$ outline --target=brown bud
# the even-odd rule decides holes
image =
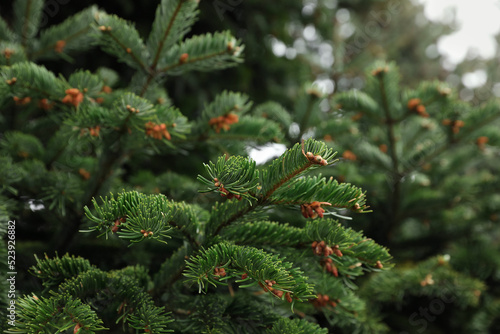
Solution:
[[[182,64],[186,63],[188,59],[189,55],[186,53],[184,53],[180,55],[179,59],[179,63]]]

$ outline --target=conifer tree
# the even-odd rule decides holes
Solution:
[[[91,333],[99,331],[161,333],[171,332],[206,333],[326,333],[332,324],[350,331],[380,331],[385,328],[355,291],[355,279],[367,272],[388,270],[391,266],[388,250],[360,232],[342,226],[337,219],[369,212],[364,191],[356,186],[323,176],[319,171],[334,168],[336,151],[321,141],[310,139],[297,142],[267,166],[257,167],[255,161],[244,156],[247,145],[283,140],[282,131],[290,126],[287,113],[276,102],[253,106],[246,94],[224,90],[205,105],[195,118],[189,118],[174,106],[162,84],[171,77],[190,71],[210,71],[233,66],[242,61],[243,45],[227,31],[186,37],[198,14],[196,0],[163,0],[159,5],[148,37],[143,39],[132,23],[92,6],[58,25],[39,31],[43,6],[42,0],[17,0],[14,4],[14,21],[1,20],[1,79],[0,83],[2,175],[2,217],[17,221],[17,250],[20,259],[35,251],[47,251],[36,256],[29,272],[41,282],[41,287],[23,288],[16,301],[16,322],[3,324],[9,333],[56,332]],[[46,59],[68,60],[95,45],[133,70],[131,80],[125,84],[119,74],[106,67],[93,72],[76,69],[69,77],[59,76],[37,62]],[[53,254],[54,250],[67,251],[71,246],[80,253],[91,252],[95,256],[88,260],[81,256]],[[304,218],[299,220],[272,220],[272,213],[284,211]],[[170,157],[160,165],[148,166],[155,156]],[[169,163],[186,167],[186,174],[169,170]],[[188,176],[191,170],[198,172],[198,182]],[[18,280],[30,281],[20,272]],[[32,244],[34,237],[45,242]]]
[[[439,36],[452,30],[457,22],[439,23],[431,22],[424,17],[422,6],[410,1],[382,1],[362,8],[340,1],[332,11],[324,10],[329,1],[306,2],[302,12],[307,14],[287,25],[287,31],[274,30],[273,34],[291,48],[303,40],[303,30],[289,28],[300,26],[308,16],[317,36],[306,42],[311,52],[296,56],[310,68],[302,69],[295,82],[302,82],[307,71],[309,81],[331,79],[334,93],[328,96],[308,85],[292,90],[288,84],[287,106],[290,111],[291,138],[299,138],[304,135],[323,139],[335,148],[341,147],[342,159],[330,175],[342,181],[366,185],[373,212],[348,223],[391,249],[398,264],[397,269],[375,276],[362,289],[362,297],[370,301],[371,309],[380,309],[383,320],[394,332],[422,332],[430,330],[442,333],[459,332],[466,328],[470,332],[491,333],[499,330],[498,258],[498,172],[498,80],[497,59],[484,60],[472,54],[454,70],[442,67],[443,59],[437,51],[436,43]],[[462,74],[481,70],[486,77],[484,85],[472,89],[463,85]],[[325,44],[331,45],[335,59],[332,67],[322,67],[318,59]],[[390,94],[386,99],[390,108],[397,116],[388,122],[385,115],[381,87]],[[282,57],[280,67],[299,72],[297,62]],[[375,58],[394,60],[398,64],[382,62],[372,65]],[[393,131],[394,155],[388,136]],[[346,37],[342,28],[349,28],[354,32]],[[380,78],[371,71],[381,68]],[[339,25],[323,25],[333,21]],[[431,308],[435,313],[424,314]],[[438,78],[444,82],[428,80]]]
[[[17,219],[18,288],[25,294],[19,305],[23,311],[18,332],[43,331],[124,332],[138,330],[188,332],[314,333],[453,332],[496,333],[500,329],[498,218],[498,120],[496,60],[467,59],[453,73],[441,67],[442,57],[434,51],[437,38],[453,29],[454,23],[444,24],[426,21],[421,6],[409,1],[289,1],[286,5],[258,0],[201,2],[199,6],[189,1],[162,1],[151,28],[151,17],[138,17],[136,26],[93,6],[55,26],[45,27],[43,1],[15,0],[13,14],[3,12],[0,21],[0,105],[2,189],[0,210],[1,222]],[[244,157],[249,147],[270,142],[284,143],[291,150],[263,167]],[[461,85],[461,75],[480,68],[487,73],[486,85],[472,90]],[[367,200],[347,202],[330,190],[366,193]],[[311,83],[318,79],[334,82],[330,96]],[[272,43],[282,43],[295,54],[273,55]],[[191,63],[194,54],[222,51],[213,63],[207,57]],[[231,28],[225,41],[214,45],[219,35],[206,32]],[[368,239],[390,248],[397,267],[389,271],[387,250]],[[241,270],[240,263],[261,264],[259,273]],[[315,39],[304,39],[304,29],[314,27]],[[332,53],[333,64],[325,64],[320,56]],[[37,310],[57,310],[53,317]],[[302,173],[283,178],[291,169]],[[371,213],[357,214],[367,204]],[[378,272],[353,281],[367,271]],[[0,303],[9,302],[2,291]]]

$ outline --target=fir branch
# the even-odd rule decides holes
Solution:
[[[392,172],[392,161],[389,155],[381,151],[380,147],[366,141],[364,141],[356,145],[356,153],[359,159],[364,162],[372,164],[388,172]]]
[[[197,238],[202,237],[203,224],[198,219],[201,209],[183,202],[176,202],[170,201],[163,195],[146,195],[133,191],[120,193],[116,198],[112,193],[108,200],[108,196],[101,200],[102,204],[98,204],[96,200],[92,200],[95,214],[86,206],[85,211],[87,217],[97,225],[91,227],[89,231],[101,231],[107,237],[110,232],[117,233],[120,238],[130,239],[130,242],[134,243],[149,239],[165,242],[164,238],[172,238],[174,231],[180,231],[191,243],[193,247],[197,247],[200,242]]]
[[[375,267],[376,262],[380,261],[386,269],[392,267],[389,262],[392,258],[388,251],[388,249],[375,243],[372,239],[366,238],[363,234],[352,229],[343,227],[336,220],[327,219],[308,221],[304,233],[304,242],[323,241],[328,245],[338,245],[344,255],[354,257],[368,266],[366,267]]]
[[[59,295],[48,298],[33,296],[24,296],[16,302],[17,306],[16,311],[16,326],[9,329],[5,333],[45,333],[49,331],[63,332],[67,330],[72,330],[75,332],[87,331],[92,332],[106,330],[102,325],[102,320],[98,318],[95,312],[91,309],[89,305],[84,304],[81,300],[69,295]]]
[[[138,32],[133,25],[122,19],[114,15],[102,14],[101,12],[97,17],[99,28],[102,33],[99,41],[103,50],[108,53],[115,56],[121,61],[136,69],[149,73],[150,69],[147,65],[148,63],[149,54]]]
[[[292,268],[293,264],[288,262],[284,262],[276,255],[271,255],[252,247],[231,245],[227,243],[219,243],[206,250],[202,250],[200,255],[193,257],[188,261],[186,270],[184,274],[187,278],[188,282],[197,282],[200,291],[208,289],[208,283],[215,286],[230,278],[241,278],[241,282],[248,282],[250,284],[240,285],[241,288],[260,284],[266,292],[272,292],[273,296],[282,299],[287,298],[292,304],[295,300],[302,301],[308,298],[312,297],[312,287],[306,283],[306,278],[300,270]],[[240,277],[246,273],[245,279]],[[215,270],[222,267],[225,270]],[[288,292],[288,296],[284,295]]]
[[[241,245],[249,245],[258,246],[269,245],[274,247],[277,246],[295,246],[302,243],[304,230],[303,229],[275,222],[267,221],[251,221],[238,224],[234,224],[223,230],[220,235],[226,240],[230,240],[235,243]]]
[[[60,100],[64,95],[65,85],[63,81],[57,78],[52,72],[47,70],[44,66],[37,65],[30,62],[26,62],[24,63],[17,63],[9,67],[2,68],[0,74],[4,80],[9,80],[13,78],[17,78],[15,84],[11,86],[11,96],[24,96],[29,93],[32,98],[37,97],[32,93],[38,93],[40,97],[47,98],[51,100]]]
[[[169,223],[172,219],[174,215],[174,210],[172,204],[168,201],[164,195],[146,195],[135,192],[125,192],[118,195],[117,200],[112,194],[110,199],[104,199],[101,207],[94,198],[93,202],[96,212],[95,216],[86,205],[85,209],[86,214],[89,219],[98,224],[90,229],[100,231],[104,230],[103,234],[107,236],[109,232],[117,233],[120,238],[128,239],[132,244],[140,242],[146,239],[152,239],[166,243],[165,239],[171,238],[172,228]]]
[[[311,139],[304,142],[304,148],[302,152],[301,144],[297,143],[293,148],[288,150],[280,157],[274,160],[271,164],[262,174],[262,189],[261,193],[263,194],[262,201],[264,202],[280,187],[293,178],[298,176],[307,170],[318,167],[319,164],[311,161],[305,155],[306,152],[310,152],[314,155],[319,155],[326,161],[331,160],[336,154],[323,143]]]
[[[202,209],[184,202],[175,202],[171,202],[172,205],[173,215],[172,219],[168,223],[172,226],[179,230],[190,242],[192,246],[196,248],[200,245],[200,239],[205,236],[203,235],[204,227],[203,223],[198,219],[199,215],[202,215]]]
[[[252,102],[249,101],[249,97],[245,94],[224,90],[223,92],[217,95],[213,101],[208,104],[205,104],[204,108],[201,114],[199,128],[205,128],[209,126],[209,122],[210,120],[220,116],[224,116],[233,113],[239,116],[244,114],[249,111],[252,106]]]
[[[239,201],[235,199],[233,200],[228,200],[223,203],[217,202],[212,209],[210,218],[206,230],[207,236],[215,236],[219,234],[221,230],[236,221],[245,221],[255,219],[255,216],[259,214],[262,210],[262,206],[258,205],[259,203],[251,205],[248,201]]]
[[[262,172],[260,180],[260,188],[256,194],[257,201],[256,205],[252,203],[230,208],[228,212],[222,217],[217,215],[213,215],[208,225],[209,231],[213,231],[216,236],[223,228],[259,207],[269,204],[269,200],[273,193],[289,181],[298,176],[307,170],[312,169],[318,166],[324,166],[335,154],[331,149],[327,148],[326,144],[310,139],[304,143],[304,150],[300,144],[296,144],[293,148],[286,151],[282,156],[275,160]],[[307,157],[306,150],[309,154],[310,158]]]
[[[382,101],[382,109],[384,113],[385,117],[385,121],[387,125],[387,133],[389,145],[389,149],[393,166],[393,173],[398,174],[399,172],[398,158],[396,154],[396,140],[394,130],[394,120],[392,119],[391,112],[389,107],[388,98],[386,91],[385,81],[383,80],[384,76],[384,71],[377,75],[379,86],[380,91],[379,93],[381,97]]]
[[[26,50],[20,44],[13,42],[4,41],[0,41],[0,55],[0,65],[5,65],[10,66],[14,64],[19,63],[26,62],[28,58],[26,54]],[[8,53],[8,57],[4,56]]]
[[[42,283],[45,287],[50,288],[58,285],[65,280],[76,276],[81,273],[94,268],[89,261],[80,257],[70,256],[67,254],[60,258],[56,253],[56,257],[52,259],[45,255],[45,259],[40,260],[35,254],[36,264],[30,268],[30,273],[39,278],[44,282]]]
[[[372,74],[378,80],[379,92],[378,96],[380,97],[383,111],[385,115],[385,120],[390,154],[392,162],[392,177],[393,175],[390,210],[392,211],[391,220],[388,222],[389,226],[389,230],[388,234],[390,235],[397,224],[399,217],[401,194],[401,173],[399,169],[399,158],[396,152],[397,146],[394,127],[395,125],[392,117],[388,99],[393,98],[397,99],[400,96],[393,96],[393,94],[389,97],[387,93],[387,85],[395,85],[398,83],[389,80],[393,78],[386,78],[387,71],[391,73],[395,72],[394,68],[389,69],[387,66],[383,67],[378,67],[373,71],[380,71]]]
[[[138,330],[142,330],[146,333],[169,333],[174,331],[165,327],[174,320],[164,314],[164,308],[151,308],[151,305],[140,305],[136,311],[129,316],[128,320],[131,328]]]
[[[176,42],[182,40],[185,35],[189,32],[190,28],[195,21],[198,13],[197,9],[198,5],[198,1],[190,0],[163,0],[157,8],[155,18],[152,29],[147,42],[147,46],[149,53],[153,58],[151,65],[151,69],[156,69],[160,59],[163,58]]]
[[[18,164],[13,162],[12,155],[8,155],[4,154],[6,155],[0,156],[0,184],[2,184],[0,190],[0,194],[7,192],[17,195],[18,191],[13,185],[18,182],[22,180],[29,173]],[[2,139],[1,146],[5,145]]]
[[[217,131],[208,134],[205,140],[210,141],[218,140],[219,141],[223,140],[230,141],[244,141],[259,144],[263,144],[271,142],[283,142],[283,132],[279,125],[273,121],[262,118],[257,118],[253,116],[242,116],[237,123],[231,125],[227,131],[220,131],[218,134]]]
[[[228,31],[224,32],[208,33],[204,35],[198,35],[186,40],[180,44],[173,47],[169,50],[167,54],[158,65],[158,72],[173,75],[177,75],[190,70],[207,71],[231,67],[242,61],[240,57],[243,51],[243,47],[240,42],[233,37]]]
[[[11,156],[23,156],[27,158],[36,159],[41,159],[45,154],[45,148],[40,139],[30,134],[27,134],[20,131],[8,131],[3,134],[3,137],[0,143],[0,147],[4,153],[8,153],[10,157]]]
[[[298,138],[302,138],[304,133],[306,132],[309,121],[315,105],[319,100],[320,99],[320,95],[316,93],[316,92],[315,88],[308,88],[307,91],[307,105],[305,108],[304,113],[301,118],[299,125],[299,133],[297,137]]]
[[[382,117],[381,112],[379,106],[375,100],[371,96],[364,92],[356,90],[351,90],[353,91],[340,92],[335,95],[332,101],[332,105],[336,106],[339,110],[349,112],[361,112],[368,115],[370,117],[381,121]]]
[[[171,147],[175,147],[174,143],[176,139],[180,142],[184,141],[187,135],[191,133],[192,125],[188,118],[183,115],[180,110],[172,106],[164,105],[160,105],[155,107],[156,111],[154,117],[144,118],[145,119],[150,119],[157,124],[165,124],[167,133],[171,136],[171,139],[165,138],[164,142]]]
[[[105,311],[106,307],[112,307],[121,302],[118,314],[122,313],[117,320],[117,322],[121,320],[132,328],[146,330],[150,330],[150,333],[165,333],[171,331],[165,328],[166,324],[172,322],[170,315],[165,312],[164,308],[155,306],[150,295],[144,292],[138,285],[138,281],[128,275],[126,271],[118,271],[107,274],[97,269],[83,273],[61,284],[58,290],[59,294],[75,296],[83,300],[104,298],[108,300],[113,300],[113,304],[104,305],[104,310],[102,306],[100,311]]]
[[[160,268],[153,278],[154,286],[152,294],[157,296],[164,291],[173,287],[173,284],[183,276],[182,274],[185,268],[186,263],[186,259],[190,257],[193,252],[193,248],[188,245],[183,245],[176,250],[172,255],[163,262]]]
[[[458,272],[452,268],[448,262],[447,256],[436,256],[421,262],[412,268],[399,268],[377,275],[372,276],[368,285],[362,290],[362,295],[371,297],[376,296],[377,302],[395,302],[398,304],[403,304],[405,296],[411,295],[416,296],[425,296],[441,298],[454,303],[460,308],[464,308],[468,306],[474,306],[478,304],[481,293],[485,288],[484,283],[476,279]],[[392,289],[386,289],[389,285]],[[401,291],[405,291],[404,295]]]
[[[97,6],[92,6],[68,18],[59,24],[42,31],[40,35],[40,42],[31,55],[31,59],[35,60],[39,58],[44,59],[51,59],[60,57],[63,52],[65,54],[77,51],[83,51],[88,49],[93,46],[92,43],[95,37],[90,34],[95,30],[91,25],[94,21],[96,16],[106,14],[98,11]]]
[[[21,40],[22,46],[27,47],[28,45],[28,41],[35,36],[38,30],[42,15],[42,12],[44,4],[44,0],[21,0],[15,1],[13,6],[14,12],[14,31],[18,36]]]
[[[219,192],[222,196],[230,198],[235,197],[239,199],[244,198],[248,199],[250,204],[252,203],[251,199],[255,199],[250,193],[254,191],[258,184],[259,173],[256,169],[256,163],[252,159],[239,156],[232,156],[228,158],[225,156],[218,158],[217,163],[204,164],[206,171],[210,176],[210,180],[200,175],[197,179],[209,187],[202,192],[211,192],[215,191]]]
[[[341,252],[329,254],[328,257],[333,260],[339,273],[356,277],[362,275],[366,271],[379,271],[382,267],[385,271],[393,266],[390,262],[392,258],[387,249],[377,244],[372,240],[363,236],[362,233],[344,227],[335,220],[327,219],[320,219],[308,222],[304,228],[298,228],[267,221],[248,222],[232,225],[221,232],[222,236],[240,245],[267,246],[273,247],[284,246],[311,249],[312,244],[322,242],[328,247],[337,249]],[[326,257],[318,257],[317,251],[314,246],[309,254],[309,262],[318,263]],[[366,266],[361,269],[361,264]],[[304,262],[303,257],[299,261]]]
[[[284,333],[291,334],[304,334],[308,333],[323,334],[328,334],[328,329],[322,328],[317,324],[309,322],[304,319],[298,319],[280,318],[273,326],[271,329],[268,329],[263,333],[268,334],[280,334]]]
[[[14,40],[14,34],[5,20],[1,17],[0,18],[0,41],[2,42],[6,41],[13,42]]]
[[[292,123],[292,118],[290,114],[284,107],[277,103],[272,101],[270,101],[257,105],[252,112],[252,115],[258,117],[273,121],[280,125],[282,132],[286,137],[289,128]]]
[[[96,96],[101,91],[104,84],[100,77],[95,74],[93,74],[89,71],[76,71],[70,75],[68,79],[68,83],[71,88],[77,88],[81,92],[85,92],[86,95],[92,96]]]
[[[301,178],[292,180],[286,183],[276,191],[268,198],[267,203],[274,204],[299,205],[315,201],[328,202],[332,207],[343,208],[348,208],[354,211],[361,212],[366,212],[365,195],[362,190],[348,183],[343,183],[339,184],[338,181],[332,178],[326,179],[320,176]]]
[[[486,126],[495,122],[500,118],[500,108],[497,101],[493,101],[483,106],[466,112],[466,124],[462,130],[455,136],[445,142],[437,143],[434,141],[428,143],[432,150],[422,150],[425,152],[418,154],[418,160],[412,158],[410,161],[416,161],[404,169],[402,174],[405,175],[423,166],[424,164],[432,161],[459,144],[471,138],[472,135],[477,133],[477,131],[486,127]]]

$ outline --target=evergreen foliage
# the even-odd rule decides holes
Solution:
[[[18,1],[15,8],[17,19],[13,35],[5,25],[4,36],[22,36],[20,44],[12,37],[13,48],[3,48],[1,104],[12,112],[4,114],[3,123],[16,125],[1,138],[6,169],[18,169],[17,175],[8,175],[3,192],[40,200],[50,215],[50,233],[58,238],[55,249],[65,250],[77,231],[97,232],[111,242],[125,241],[130,246],[152,241],[163,243],[163,263],[151,279],[144,266],[129,266],[116,270],[102,270],[81,257],[70,256],[37,258],[29,272],[42,281],[45,290],[19,298],[16,323],[7,330],[13,333],[65,331],[83,332],[140,330],[151,333],[180,332],[254,332],[323,333],[319,325],[292,317],[294,310],[332,308],[341,302],[339,297],[347,294],[346,310],[351,308],[350,299],[355,300],[353,279],[367,272],[390,268],[391,257],[385,248],[323,216],[338,209],[366,212],[365,195],[359,188],[317,175],[306,176],[307,172],[334,163],[334,151],[320,141],[308,140],[298,143],[267,167],[257,168],[255,161],[241,156],[227,154],[205,165],[206,173],[197,177],[206,188],[196,195],[200,202],[171,199],[161,194],[146,194],[133,190],[119,190],[123,166],[135,156],[160,154],[167,149],[177,154],[185,154],[198,146],[238,140],[243,145],[283,140],[281,128],[290,124],[278,104],[264,104],[254,116],[250,113],[252,104],[246,95],[225,90],[207,104],[197,119],[189,119],[172,104],[161,84],[170,75],[178,75],[191,70],[203,71],[226,68],[241,61],[243,45],[227,32],[186,37],[198,14],[196,1],[163,1],[158,7],[152,30],[146,43],[132,23],[92,7],[41,33],[27,24],[41,17],[41,2]],[[79,70],[66,77],[58,76],[33,60],[57,58],[70,61],[70,54],[86,50],[94,42],[107,52],[136,71],[128,87],[110,87],[117,84],[117,74],[104,67],[95,72]],[[320,218],[313,224],[304,222],[294,227],[269,219],[265,213],[276,208],[300,208],[305,218]],[[328,287],[324,285],[319,296],[315,284],[330,277],[344,278],[332,292],[332,302],[325,302]],[[362,328],[363,322],[348,313],[339,317],[347,317]],[[268,108],[277,121],[263,118]],[[274,304],[269,314],[251,309],[264,309]],[[364,305],[358,304],[355,312],[365,313]],[[218,198],[203,193],[219,194]],[[274,238],[268,237],[274,228]]]
[[[123,1],[123,8],[149,8],[150,17],[129,21],[105,11],[107,3],[90,6],[49,27],[43,0],[15,0],[0,22],[0,235],[8,241],[7,221],[16,219],[16,319],[14,327],[5,315],[9,282],[1,275],[2,329],[9,333],[95,333],[320,333],[455,332],[494,333],[500,326],[498,217],[500,209],[498,157],[500,109],[496,98],[461,100],[465,88],[440,66],[441,56],[429,56],[436,39],[454,25],[426,22],[421,7],[410,1],[289,1],[287,5],[259,0],[201,2],[194,0],[163,0],[158,3]],[[248,156],[249,150],[274,142],[290,148],[261,165]],[[492,88],[499,79],[495,61],[466,61],[455,70],[460,75],[482,65],[488,68],[487,86]],[[8,271],[6,248],[0,249],[0,266]],[[321,81],[334,83],[330,91],[319,88]],[[280,57],[278,48],[284,45],[286,52]]]

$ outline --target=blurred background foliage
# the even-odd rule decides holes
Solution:
[[[346,224],[365,231],[367,235],[390,249],[397,265],[393,271],[364,281],[360,290],[393,333],[500,333],[500,252],[499,143],[492,140],[487,152],[479,149],[473,138],[447,147],[442,154],[418,166],[398,195],[408,200],[407,205],[393,211],[394,175],[364,157],[360,147],[368,143],[377,148],[384,145],[385,127],[364,118],[358,121],[354,113],[340,109],[336,99],[343,92],[365,90],[374,60],[392,61],[399,70],[399,86],[418,92],[423,81],[443,80],[452,91],[449,105],[438,107],[431,116],[436,122],[428,126],[438,126],[443,119],[438,113],[452,114],[464,99],[472,108],[497,99],[499,78],[498,58],[482,59],[473,54],[452,70],[443,68],[443,60],[436,47],[439,37],[452,32],[458,25],[453,20],[449,24],[428,21],[421,5],[409,0],[292,0],[285,2],[254,0],[215,0],[200,2],[200,18],[189,35],[228,29],[245,44],[245,62],[239,66],[221,71],[205,73],[193,72],[166,80],[166,88],[173,102],[190,120],[198,117],[204,105],[225,89],[245,93],[257,104],[275,101],[290,113],[282,144],[289,146],[304,136],[314,136],[325,140],[343,155],[330,174],[337,179],[355,184],[367,190],[373,213],[357,216]],[[188,156],[164,150],[158,155],[128,162],[120,172],[130,185],[145,192],[160,191],[177,200],[193,199],[198,188],[193,176],[200,172],[203,164],[219,152],[200,148]],[[58,23],[94,3],[108,12],[134,22],[138,30],[147,36],[158,1],[113,0],[102,2],[83,0],[57,4],[57,11],[46,4],[47,26]],[[77,68],[96,70],[101,67],[109,67],[122,75],[122,88],[132,76],[130,69],[96,47],[65,62],[45,60],[39,62],[52,71],[68,76]],[[97,257],[93,252],[94,238],[83,238],[72,245],[71,252],[92,259],[97,265],[111,268],[136,262],[155,267],[155,258],[143,259],[137,249],[120,252],[112,243],[100,244],[102,256]],[[48,250],[39,236],[44,230],[23,230],[25,243],[21,255],[28,267],[33,261],[32,254]],[[486,84],[471,90],[463,85],[462,76],[478,70],[487,73]],[[298,212],[275,213],[292,222],[300,218]],[[462,286],[464,291],[457,291],[453,302],[444,302],[447,292]],[[494,137],[499,128],[497,123],[484,130],[484,136]],[[0,5],[1,16],[12,11],[10,2],[3,1]],[[434,270],[445,262],[453,269],[444,274]],[[340,120],[331,133],[325,121]],[[442,310],[427,314],[439,305],[444,305]],[[443,276],[443,286],[432,285]],[[316,113],[307,113],[307,105],[315,109]],[[37,284],[33,279],[24,285]],[[344,155],[347,150],[355,156]],[[30,219],[37,220],[36,213]]]

